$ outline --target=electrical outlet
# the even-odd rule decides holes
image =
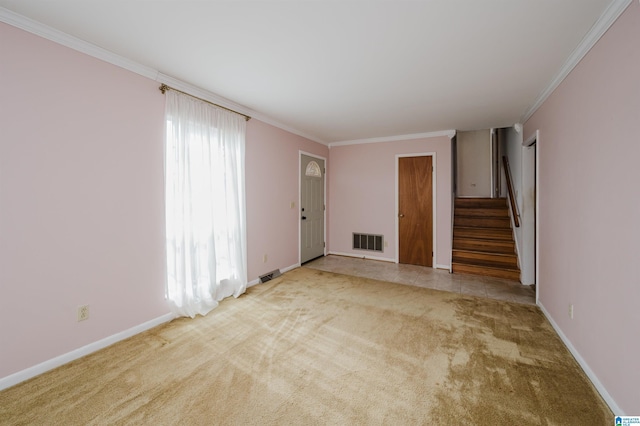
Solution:
[[[267,254],[264,254],[263,257],[263,263],[266,263],[268,259],[268,258]]]
[[[77,320],[78,322],[83,321],[89,319],[89,305],[83,305],[78,307],[77,312]]]
[[[574,306],[575,305],[571,304],[569,306],[569,315],[572,320],[574,317]]]

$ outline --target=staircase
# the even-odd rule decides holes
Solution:
[[[515,280],[520,281],[520,275],[507,202],[505,198],[455,198],[453,243],[452,272],[457,273],[481,275]]]

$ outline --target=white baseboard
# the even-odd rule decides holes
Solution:
[[[282,269],[281,270],[282,273],[288,272],[289,271],[300,267],[301,265],[300,263],[296,263],[296,264],[291,265]]]
[[[281,273],[284,273],[297,268],[301,266],[300,263],[297,263],[281,269]],[[251,287],[255,285],[260,284],[260,280],[259,278],[249,282],[247,285],[247,288]]]
[[[397,263],[395,259],[392,259],[372,256],[355,254],[354,253],[334,252],[329,252],[328,255],[333,255],[349,257],[362,259],[382,261],[393,263]],[[450,265],[436,264],[434,268],[448,270],[450,269]]]
[[[553,319],[549,313],[538,300],[538,305],[545,316],[561,339],[578,363],[590,380],[596,389],[608,405],[615,416],[622,416],[626,415],[605,388],[594,373],[557,324]]]
[[[387,258],[365,255],[361,255],[353,253],[333,252],[332,251],[327,254],[329,255],[333,255],[349,257],[362,259],[373,260],[395,263],[395,261],[396,260]]]
[[[176,317],[173,313],[169,313],[162,316],[133,327],[82,347],[8,376],[0,379],[0,390],[8,388],[67,363],[82,357],[120,341],[169,321]]]

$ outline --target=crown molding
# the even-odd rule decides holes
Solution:
[[[613,0],[598,19],[576,48],[564,63],[562,67],[549,84],[522,116],[519,122],[524,123],[529,119],[584,57],[631,3],[634,0]]]
[[[151,79],[156,79],[158,72],[151,68],[123,57],[105,49],[53,28],[4,8],[0,7],[0,21],[69,48],[120,67]]]
[[[328,142],[318,137],[291,127],[258,112],[254,112],[251,117],[280,129],[304,138],[323,145],[328,146],[329,144]]]
[[[446,136],[450,139],[456,135],[456,130],[447,130],[443,131],[411,134],[383,137],[372,138],[353,140],[334,142],[328,144],[329,147],[344,146],[350,145],[365,144],[387,142],[408,140],[430,138]]]
[[[187,93],[236,111],[291,133],[321,144],[327,145],[327,142],[314,136],[298,130],[277,121],[267,116],[216,94],[170,76],[163,74],[156,70],[83,40],[16,13],[0,6],[0,21],[51,41],[145,77],[170,86]]]
[[[156,81],[197,97],[233,110],[250,117],[274,126],[293,134],[300,136],[318,143],[326,145],[326,142],[312,135],[307,134],[277,121],[256,111],[214,93],[178,79],[162,73],[157,73]]]

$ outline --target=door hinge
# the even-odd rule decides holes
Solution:
[[[326,242],[323,242],[323,247],[327,248],[326,247]]]

